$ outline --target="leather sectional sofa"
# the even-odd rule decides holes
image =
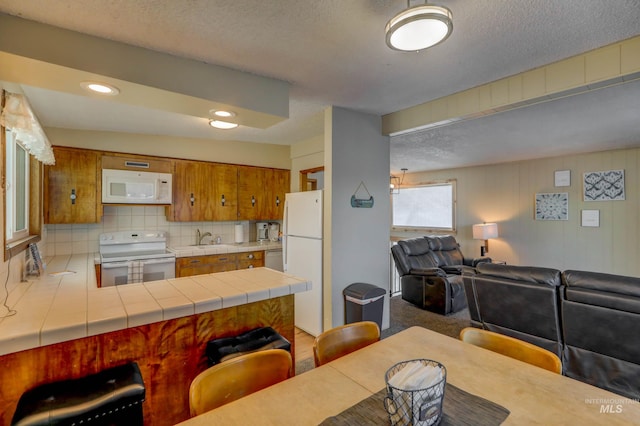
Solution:
[[[395,264],[401,278],[402,298],[407,301],[427,310],[445,315],[457,312],[465,308],[467,304],[462,281],[462,270],[466,267],[473,267],[482,262],[490,262],[491,258],[477,258],[473,259],[465,258],[460,250],[459,245],[453,236],[425,236],[401,241],[394,245],[391,249]]]
[[[463,277],[465,291],[469,304],[469,310],[473,325],[518,338],[555,352],[561,357],[564,375],[611,391],[629,398],[640,398],[640,289],[640,278],[571,270],[561,272],[555,269],[491,264],[479,264],[476,268],[465,270]]]

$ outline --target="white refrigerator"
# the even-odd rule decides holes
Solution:
[[[311,281],[313,287],[308,291],[295,294],[295,326],[314,336],[319,335],[323,330],[323,311],[322,307],[323,285],[323,190],[316,190],[294,193],[287,193],[285,199],[285,208],[283,224],[283,266],[285,272]]]

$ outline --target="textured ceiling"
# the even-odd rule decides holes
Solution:
[[[125,131],[276,143],[292,143],[322,133],[322,109],[331,105],[382,115],[531,69],[640,34],[640,6],[637,0],[508,0],[442,0],[437,2],[453,10],[454,32],[445,43],[418,54],[392,51],[384,43],[384,27],[388,19],[407,6],[405,0],[191,0],[187,1],[169,0],[0,0],[0,12],[88,34],[290,82],[290,119],[265,130],[242,128],[229,132],[214,131],[193,117],[164,113],[27,87],[26,92],[45,126]],[[620,134],[612,136],[609,130],[599,139],[589,126],[583,135],[572,129],[633,112],[638,113],[638,100],[620,96],[625,90],[606,95],[613,88],[581,96],[587,99],[609,98],[609,110],[601,111],[577,97],[530,107],[436,129],[391,138],[392,170],[407,166],[411,171],[467,165],[500,159],[509,160],[625,146],[640,142],[639,132],[622,119],[610,120]],[[532,137],[538,131],[544,138]]]

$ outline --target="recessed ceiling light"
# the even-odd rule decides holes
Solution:
[[[223,117],[225,118],[232,117],[236,116],[236,113],[231,111],[221,110],[211,110],[210,112],[211,114],[216,116],[217,117]]]
[[[91,92],[106,95],[112,95],[110,96],[116,95],[120,92],[118,88],[110,84],[93,82],[87,81],[89,82],[83,82],[79,84],[82,88]]]
[[[227,121],[214,120],[210,120],[209,123],[212,127],[225,130],[230,129],[237,128],[239,125],[235,123],[225,122]]]

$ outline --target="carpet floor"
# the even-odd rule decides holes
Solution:
[[[460,331],[464,328],[470,326],[470,319],[468,309],[446,316],[441,315],[424,310],[404,300],[399,295],[390,298],[390,328],[381,331],[381,338],[383,339],[412,326],[420,326],[454,338],[458,338]],[[296,361],[296,374],[300,374],[315,367],[312,357]]]

